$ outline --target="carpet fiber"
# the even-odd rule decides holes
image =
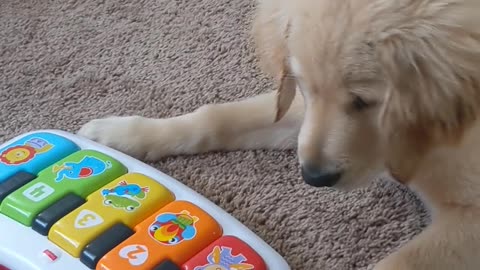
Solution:
[[[206,103],[231,101],[271,90],[273,84],[258,70],[248,30],[254,5],[252,0],[156,0],[125,1],[121,0],[66,0],[62,1],[2,0],[0,6],[0,137],[3,141],[21,133],[37,129],[52,128],[75,132],[88,120],[109,115],[141,115],[149,117],[168,117],[188,112]],[[152,165],[178,179],[221,206],[263,238],[285,257],[293,269],[365,269],[419,232],[428,219],[418,199],[403,188],[388,181],[378,180],[367,188],[350,193],[342,193],[328,189],[317,189],[304,185],[298,172],[296,154],[292,151],[258,151],[211,153],[195,156],[170,157]]]

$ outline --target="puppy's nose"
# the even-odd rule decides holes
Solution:
[[[339,180],[342,174],[342,171],[328,171],[312,166],[307,165],[302,167],[302,176],[305,182],[310,185],[316,187],[331,187],[335,185]]]

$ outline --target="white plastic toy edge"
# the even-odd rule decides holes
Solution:
[[[134,158],[123,153],[77,135],[63,131],[45,129],[47,130],[37,130],[17,136],[0,145],[0,149],[25,136],[39,132],[48,132],[62,136],[76,143],[80,148],[96,150],[106,153],[125,165],[129,171],[142,173],[156,180],[174,193],[177,200],[189,201],[201,207],[219,222],[223,228],[224,235],[234,235],[246,242],[263,258],[269,270],[289,270],[290,268],[286,261],[270,246],[244,225],[224,210],[192,189],[173,178],[158,170]],[[0,263],[13,270],[60,270],[73,269],[78,270],[89,269],[77,259],[71,256],[48,240],[48,238],[37,233],[30,228],[14,221],[0,213]],[[44,249],[52,251],[58,258],[55,262],[51,262],[43,253]]]

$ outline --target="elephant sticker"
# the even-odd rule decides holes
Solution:
[[[99,175],[103,173],[108,169],[112,167],[111,161],[103,161],[95,157],[86,156],[79,162],[65,162],[62,166],[55,165],[52,172],[57,173],[56,182],[60,182],[66,178],[72,180],[79,180]]]

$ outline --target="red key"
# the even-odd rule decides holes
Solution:
[[[182,266],[182,270],[198,270],[221,269],[258,270],[266,270],[266,266],[262,258],[246,243],[234,236],[223,236],[211,244],[184,264]]]

